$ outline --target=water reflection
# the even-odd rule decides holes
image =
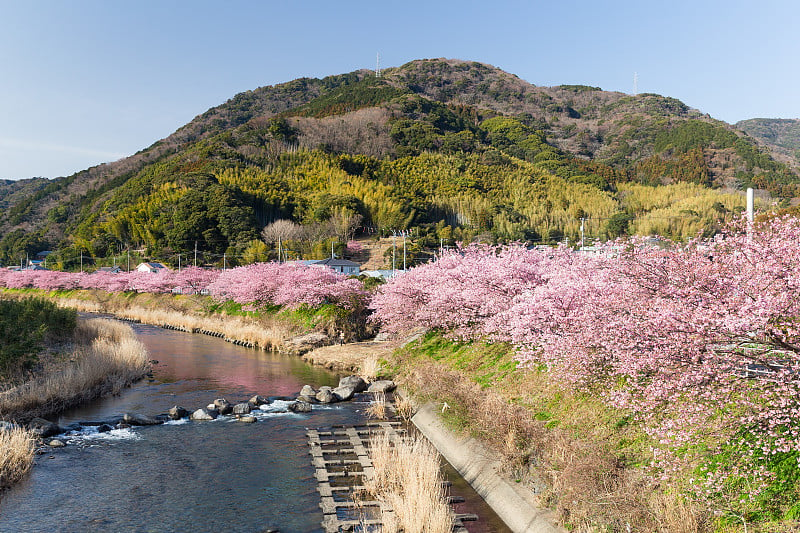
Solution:
[[[69,446],[40,455],[31,474],[0,500],[0,532],[171,531],[215,532],[259,532],[273,526],[283,532],[320,532],[322,515],[306,441],[306,428],[363,422],[366,403],[352,402],[316,407],[311,414],[284,413],[277,401],[271,412],[260,413],[256,424],[244,424],[226,419],[209,422],[185,422],[117,431],[101,436],[93,429],[71,437]],[[223,396],[232,402],[244,401],[254,395],[287,396],[296,394],[304,384],[335,385],[339,377],[327,370],[305,364],[298,358],[239,347],[217,338],[183,333],[144,325],[133,326],[157,363],[154,367],[153,379],[140,382],[117,397],[108,398],[63,414],[58,421],[61,425],[90,420],[101,420],[132,412],[152,415],[165,412],[175,404],[193,410]],[[507,531],[477,495],[458,491],[469,498],[466,508],[482,517],[481,523],[470,523],[470,531],[493,533]]]

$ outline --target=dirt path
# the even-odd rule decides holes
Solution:
[[[302,359],[307,362],[334,370],[338,370],[350,372],[362,372],[370,365],[376,364],[379,359],[387,359],[390,354],[404,342],[401,340],[392,340],[388,341],[370,341],[327,346],[317,348],[303,355]]]

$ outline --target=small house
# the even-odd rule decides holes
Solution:
[[[360,264],[349,260],[330,258],[327,259],[316,261],[311,264],[311,266],[325,266],[337,272],[348,275],[359,275],[360,271]]]
[[[164,271],[169,270],[166,266],[160,263],[156,262],[148,262],[139,264],[136,268],[137,271],[142,272],[159,273]]]

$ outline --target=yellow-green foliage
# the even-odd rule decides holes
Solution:
[[[745,207],[745,197],[740,194],[726,193],[690,183],[678,183],[665,186],[654,187],[634,184],[620,184],[618,195],[622,208],[637,217],[630,225],[630,233],[645,235],[661,235],[681,239],[696,237],[699,232],[711,229],[718,223],[731,220],[737,213],[741,213]]]
[[[389,232],[423,224],[451,227],[453,238],[470,239],[477,236],[506,241],[578,242],[582,231],[587,240],[611,238],[623,233],[658,234],[682,240],[714,227],[742,208],[742,196],[722,193],[697,184],[683,182],[656,187],[626,183],[597,165],[580,165],[545,144],[542,135],[515,119],[496,117],[482,122],[494,145],[482,151],[464,152],[425,151],[392,160],[294,149],[275,154],[258,165],[245,165],[231,159],[228,153],[212,163],[202,159],[223,149],[201,143],[193,155],[154,165],[131,181],[130,190],[118,191],[106,205],[107,212],[94,216],[76,234],[73,245],[101,255],[100,247],[115,242],[188,250],[198,239],[201,248],[221,254],[229,245],[237,248],[227,255],[248,262],[267,257],[269,251],[254,241],[262,226],[281,217],[308,224],[360,215],[362,225]],[[315,244],[328,246],[323,237]]]

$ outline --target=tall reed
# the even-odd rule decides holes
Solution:
[[[75,333],[76,347],[69,360],[45,371],[34,379],[0,393],[0,417],[22,421],[56,412],[99,396],[119,393],[121,389],[142,378],[149,369],[148,355],[144,345],[136,339],[130,327],[115,321],[104,319],[91,319],[80,323]]]
[[[0,429],[0,490],[7,487],[20,480],[29,470],[33,464],[35,439],[30,431],[22,428],[15,428],[11,429]]]
[[[205,331],[211,331],[219,333],[226,337],[253,344],[264,349],[269,349],[279,346],[287,333],[286,328],[276,325],[268,326],[243,317],[229,316],[224,317],[191,315],[178,311],[171,311],[159,309],[151,309],[135,306],[115,311],[115,315],[131,320],[135,320],[143,323],[162,326],[167,325],[180,328],[190,332]]]
[[[370,441],[370,453],[375,473],[365,481],[365,487],[374,497],[390,506],[394,512],[384,512],[382,516],[383,533],[403,532],[408,533],[449,533],[453,526],[453,517],[446,500],[438,453],[434,447],[424,438],[392,439],[387,432],[376,434]]]

